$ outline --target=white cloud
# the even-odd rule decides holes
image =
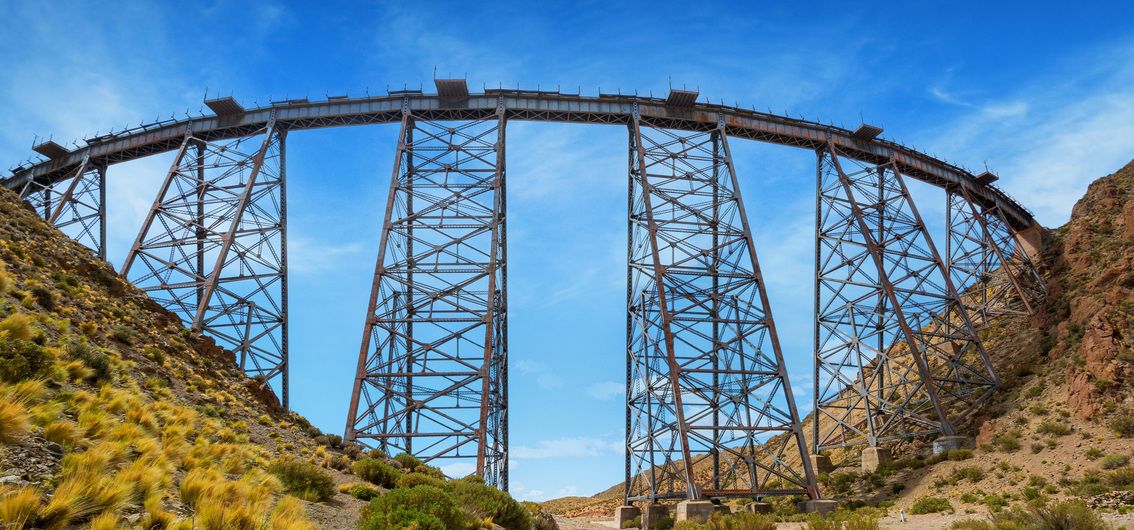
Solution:
[[[590,437],[568,437],[559,439],[541,440],[533,446],[523,445],[513,446],[510,450],[510,455],[517,459],[582,458],[623,454],[624,447],[622,441],[613,441]]]
[[[563,388],[563,381],[561,377],[550,370],[546,364],[536,361],[524,359],[514,362],[513,366],[519,374],[527,375],[534,379],[539,388],[545,390],[557,390]]]
[[[588,396],[598,400],[609,400],[624,395],[625,389],[625,384],[613,381],[603,381],[589,385],[585,391]]]
[[[288,263],[290,271],[298,273],[320,273],[340,267],[343,261],[349,259],[360,259],[359,254],[367,247],[360,241],[334,243],[321,238],[317,238],[304,234],[291,233],[288,238]]]

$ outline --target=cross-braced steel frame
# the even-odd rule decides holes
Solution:
[[[84,157],[79,165],[62,180],[46,182],[29,180],[20,191],[21,198],[25,200],[48,222],[72,238],[90,248],[101,259],[106,260],[105,197],[106,165],[92,163],[89,157]]]
[[[285,153],[285,132],[271,119],[266,127],[249,136],[225,142],[208,142],[188,130],[122,268],[122,273],[163,306],[179,315],[185,322],[214,338],[219,345],[235,353],[238,366],[248,375],[260,379],[277,393],[285,409],[288,405],[287,291]]]
[[[819,151],[816,260],[815,395],[814,451],[909,438],[933,434],[954,435],[956,423],[972,415],[1000,382],[907,188],[896,164],[869,165],[853,161],[850,171],[843,170],[844,156],[831,144]]]
[[[723,126],[686,134],[651,126],[636,115],[630,125],[627,327],[626,502],[711,497],[761,497],[771,495],[818,495],[789,381]],[[702,475],[694,470],[707,464],[710,471]]]
[[[1021,316],[1033,313],[1036,305],[1046,296],[1045,285],[1036,268],[996,205],[989,207],[976,202],[968,189],[959,186],[946,189],[948,234],[946,255],[950,258],[948,265],[951,277],[961,297],[962,302],[978,327],[984,327],[1000,316]]]
[[[346,439],[377,447],[388,454],[409,453],[435,465],[475,463],[475,472],[488,484],[508,489],[507,428],[507,299],[505,211],[505,116],[502,102],[494,112],[471,114],[462,120],[441,122],[417,118],[404,106],[395,162],[347,422]]]

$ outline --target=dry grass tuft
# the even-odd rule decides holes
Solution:
[[[26,434],[30,427],[29,418],[27,412],[21,404],[8,398],[0,398],[0,443],[5,444],[12,444],[19,438]]]
[[[2,486],[0,490],[0,527],[13,530],[21,530],[34,521],[35,512],[40,506],[42,493],[37,488],[17,488]]]

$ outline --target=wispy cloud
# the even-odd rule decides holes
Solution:
[[[603,381],[589,385],[584,392],[590,397],[599,400],[609,400],[624,395],[625,389],[625,383],[610,381]]]
[[[537,441],[536,445],[523,445],[513,446],[510,451],[510,455],[516,459],[582,458],[605,456],[622,454],[624,450],[623,442],[583,436],[585,437],[569,437]]]
[[[541,362],[526,359],[522,359],[513,363],[513,366],[518,373],[534,379],[538,387],[543,390],[557,390],[563,388],[563,379],[552,371],[547,365]]]

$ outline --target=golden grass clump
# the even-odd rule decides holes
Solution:
[[[41,510],[38,519],[38,524],[50,530],[56,530],[64,528],[76,521],[92,516],[117,509],[128,499],[131,485],[120,482],[113,477],[93,468],[84,468],[68,473],[64,471],[63,478],[49,502]]]
[[[14,313],[0,321],[0,337],[5,337],[13,339],[29,341],[33,340],[39,336],[40,332],[33,315],[26,313]]]
[[[6,385],[0,385],[0,397],[6,398],[18,403],[25,404],[41,404],[47,395],[45,383],[40,380],[26,380],[18,383]]]
[[[34,522],[35,513],[40,505],[42,493],[37,488],[18,488],[6,486],[0,486],[0,527],[13,530],[22,530],[30,523]]]
[[[108,512],[100,515],[91,520],[90,530],[117,530],[121,527],[118,526],[118,515]]]
[[[301,503],[293,497],[285,495],[278,502],[272,511],[270,521],[270,527],[276,530],[315,530],[316,526],[307,520],[305,511]]]
[[[165,529],[170,527],[174,521],[174,515],[164,510],[161,497],[157,495],[147,497],[144,503],[145,515],[141,522],[141,527],[149,529]]]
[[[50,423],[44,426],[43,437],[50,441],[61,445],[65,447],[72,448],[77,446],[81,439],[79,435],[77,425],[69,420],[59,420]]]
[[[0,398],[0,443],[7,444],[13,443],[19,438],[28,432],[30,427],[30,423],[27,411],[20,403],[8,398]]]

